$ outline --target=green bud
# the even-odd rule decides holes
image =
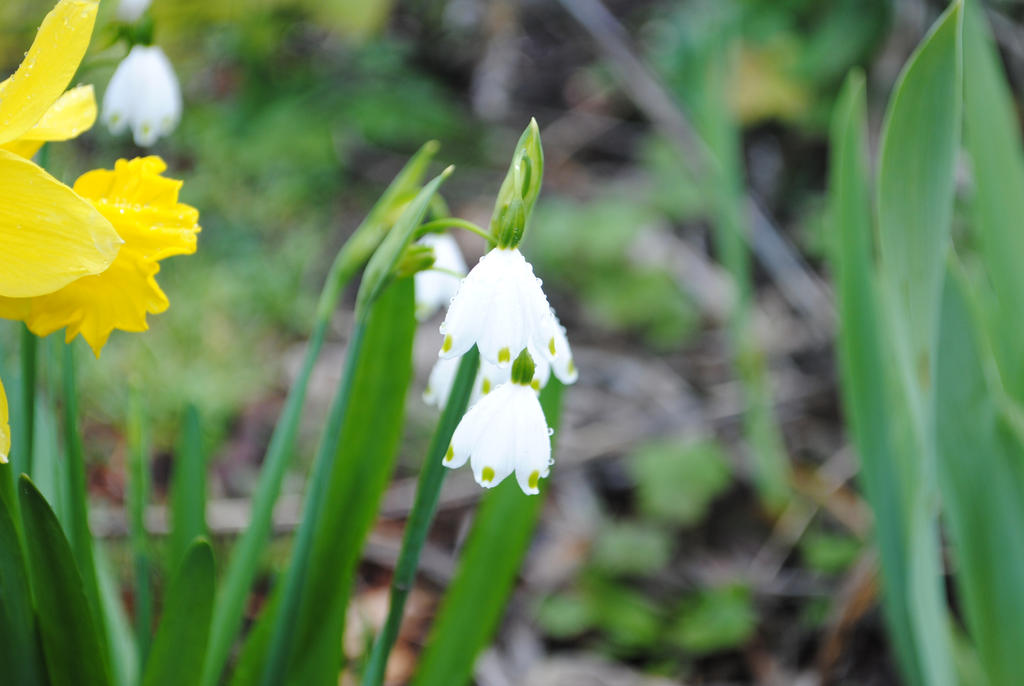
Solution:
[[[528,222],[540,192],[544,163],[539,128],[535,119],[531,119],[530,123],[522,135],[513,154],[509,169],[500,189],[492,216],[490,228],[497,244],[502,247],[515,247],[522,240]]]
[[[513,363],[511,373],[511,382],[521,385],[530,385],[533,379],[535,371],[535,363],[525,347]]]
[[[418,272],[426,270],[430,268],[435,264],[436,256],[434,249],[430,246],[416,243],[410,243],[405,249],[400,258],[395,268],[395,274],[400,278],[411,276]]]

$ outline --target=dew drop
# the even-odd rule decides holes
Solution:
[[[550,427],[548,427],[547,432],[547,434],[549,437],[553,435],[554,433],[554,429]]]

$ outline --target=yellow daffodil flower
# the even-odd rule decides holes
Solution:
[[[0,298],[0,317],[23,320],[34,334],[45,336],[65,326],[67,342],[80,333],[98,356],[113,329],[138,332],[148,330],[146,315],[162,313],[170,304],[154,278],[164,257],[196,252],[198,210],[177,201],[181,182],[161,176],[167,165],[157,156],[130,160],[118,160],[114,170],[94,170],[83,175],[74,183],[74,191],[89,201],[98,212],[112,222],[124,243],[112,265],[101,274],[83,277],[50,294],[27,298]]]
[[[109,221],[87,202],[25,157],[45,141],[71,138],[90,126],[95,119],[96,107],[91,88],[77,88],[64,93],[89,44],[98,6],[97,0],[61,0],[44,19],[32,45],[15,73],[0,84],[0,296],[29,297],[51,292],[81,277],[102,272],[112,263],[122,241]]]

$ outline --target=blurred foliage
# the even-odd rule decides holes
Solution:
[[[837,574],[842,572],[855,562],[862,550],[863,546],[861,542],[855,538],[849,536],[819,532],[813,532],[808,534],[801,540],[800,551],[804,562],[811,568],[826,574]]]
[[[758,621],[749,589],[741,585],[731,585],[707,590],[698,593],[685,601],[680,611],[679,620],[669,632],[669,639],[691,654],[701,655],[734,648],[743,645],[753,635]]]
[[[670,86],[684,102],[695,78],[693,56],[704,52],[702,41],[733,41],[732,81],[728,97],[740,122],[748,125],[772,119],[822,130],[826,126],[833,100],[848,69],[865,63],[885,37],[891,17],[893,3],[884,0],[699,0],[681,4],[666,18],[660,10],[652,29],[649,57]]]
[[[649,345],[659,349],[676,349],[695,329],[698,323],[698,313],[671,273],[663,266],[649,261],[651,256],[633,255],[637,236],[644,230],[659,230],[660,215],[645,200],[615,189],[610,189],[586,204],[566,199],[540,200],[526,243],[539,272],[543,274],[558,288],[572,292],[580,298],[586,313],[596,325],[609,330],[623,329],[639,333]]]
[[[652,526],[630,522],[626,522],[603,527],[597,537],[592,552],[591,564],[600,571],[611,576],[642,575],[652,574],[664,568],[670,560],[672,549],[672,540],[668,532]]]
[[[730,467],[719,445],[713,442],[683,443],[676,441],[661,441],[647,444],[641,447],[627,464],[637,487],[637,496],[641,512],[652,519],[680,526],[691,526],[702,521],[712,500],[726,489],[731,481]]]

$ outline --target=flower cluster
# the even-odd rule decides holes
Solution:
[[[42,21],[35,39],[15,73],[0,85],[0,317],[23,320],[34,333],[44,335],[66,325],[68,341],[80,333],[98,354],[114,327],[134,332],[146,329],[145,315],[166,309],[168,301],[153,279],[164,256],[195,252],[196,210],[176,202],[180,183],[160,176],[165,167],[159,157],[119,161],[113,171],[97,170],[82,175],[72,189],[54,178],[30,159],[45,142],[69,140],[92,127],[98,113],[91,85],[67,89],[90,42],[98,7],[98,0],[60,0]],[[0,462],[6,462],[10,446],[7,400],[0,382]]]
[[[454,469],[470,461],[477,483],[490,489],[514,472],[521,489],[528,494],[539,493],[538,480],[548,475],[551,455],[550,432],[537,396],[552,374],[563,383],[572,384],[578,376],[566,334],[550,306],[540,280],[517,247],[539,188],[542,160],[536,123],[532,121],[517,150],[506,183],[502,187],[491,230],[495,247],[485,254],[456,288],[440,330],[442,337],[439,359],[431,373],[424,400],[439,407],[446,405],[461,357],[475,345],[480,352],[480,365],[470,400],[472,405],[457,427],[443,462]]]

